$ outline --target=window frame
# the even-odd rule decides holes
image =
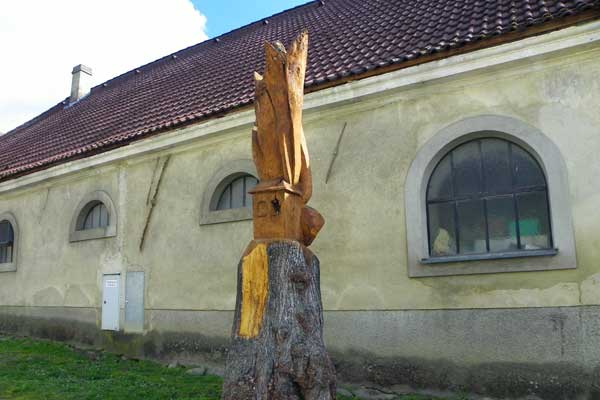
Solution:
[[[442,129],[420,148],[410,167],[405,184],[405,205],[407,249],[408,253],[408,277],[421,277],[531,271],[566,269],[577,268],[570,202],[568,191],[569,187],[566,166],[560,151],[551,139],[535,128],[512,117],[492,115],[484,115],[461,120]],[[442,257],[430,257],[429,248],[427,210],[427,189],[430,178],[435,168],[444,156],[453,149],[467,142],[483,138],[497,138],[507,140],[523,148],[537,161],[546,178],[550,223],[550,232],[553,242],[553,248],[541,251],[533,251],[527,254],[516,252],[479,255],[465,255]]]
[[[557,254],[557,249],[554,249],[551,225],[551,210],[549,205],[547,180],[544,171],[536,158],[527,150],[521,147],[514,142],[495,136],[485,136],[464,142],[449,150],[440,160],[433,169],[428,180],[426,192],[426,208],[428,235],[428,257],[420,261],[425,264],[430,264],[459,261],[483,260],[505,258],[516,258],[524,256],[549,256]],[[547,222],[549,226],[548,237],[549,247],[532,250],[522,249],[493,252],[489,250],[490,241],[488,225],[485,233],[486,252],[468,254],[460,253],[452,255],[432,256],[431,237],[431,211],[430,206],[436,204],[453,204],[455,224],[455,237],[460,238],[459,232],[461,229],[460,220],[456,220],[458,214],[457,203],[465,201],[481,200],[487,205],[490,200],[511,197],[513,203],[516,232],[516,240],[520,248],[522,239],[519,228],[518,195],[542,192],[546,202],[545,206],[548,219]],[[454,192],[449,198],[430,198],[431,183],[434,176],[444,159],[450,157],[450,166],[452,178],[452,189],[456,191],[455,165],[453,161],[455,152],[462,147],[471,143],[476,143],[480,159],[478,160],[481,183],[480,192],[468,195],[458,195]],[[482,146],[484,140],[498,140],[507,144],[511,178],[511,190],[501,193],[487,192],[484,188],[488,186],[484,169]],[[513,147],[517,147],[526,153],[533,161],[540,171],[544,183],[533,187],[518,188],[513,185],[517,178],[513,169],[514,157],[514,152]],[[484,205],[482,209],[486,225],[489,217],[488,208]],[[458,252],[462,247],[462,239],[458,239],[457,248]]]
[[[109,194],[103,191],[95,191],[85,196],[79,203],[72,218],[70,226],[69,241],[74,242],[113,237],[117,235],[117,213],[113,202]],[[106,226],[92,229],[80,230],[79,227],[81,227],[90,210],[98,204],[98,202],[103,203],[107,209],[109,224]]]
[[[253,161],[248,159],[242,159],[228,162],[220,167],[214,175],[210,179],[204,190],[200,216],[200,225],[208,225],[250,220],[252,219],[252,207],[247,207],[221,210],[217,210],[216,207],[222,192],[232,181],[244,175],[251,175],[258,179],[258,175]]]
[[[245,207],[247,208],[252,206],[251,201],[251,197],[248,196],[248,187],[245,181],[250,177],[258,182],[257,178],[251,174],[245,173],[238,173],[226,178],[230,182],[219,191],[215,191],[214,196],[215,203],[211,202],[211,211],[220,211],[232,209],[236,209]],[[234,198],[233,194],[234,184],[239,181],[242,181],[242,185],[244,198],[242,200],[242,207],[233,207]],[[221,201],[227,190],[229,190],[229,206],[225,208],[219,208]],[[248,198],[250,198],[250,204],[247,203]]]
[[[0,263],[0,273],[5,272],[13,272],[17,271],[17,267],[19,251],[20,239],[20,234],[18,225],[15,216],[10,212],[5,212],[0,215],[0,221],[6,221],[10,223],[12,227],[13,231],[13,240],[12,259],[10,263]]]
[[[78,231],[89,230],[106,227],[106,226],[110,225],[110,216],[108,213],[108,209],[104,203],[99,201],[89,202],[89,207],[86,206],[87,208],[85,215],[81,215],[82,218],[78,219],[78,224],[77,229]],[[87,222],[90,215],[97,207],[100,207],[100,213],[102,213],[102,206],[107,214],[107,225],[99,225],[95,228],[85,228]],[[100,215],[100,221],[103,219]],[[92,220],[92,227],[94,224]]]

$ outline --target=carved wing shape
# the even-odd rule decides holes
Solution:
[[[302,115],[304,84],[308,44],[308,34],[304,31],[291,45],[288,53],[279,41],[273,44],[265,43],[266,59],[264,77],[255,72],[256,97],[255,101],[256,125],[253,130],[253,155],[261,182],[282,179],[302,192],[303,201],[307,202],[312,192],[312,186],[307,148],[302,125]]]

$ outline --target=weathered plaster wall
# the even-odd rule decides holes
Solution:
[[[489,395],[504,399],[595,400],[600,396],[600,354],[597,337],[600,326],[600,306],[582,306],[578,307],[499,309],[377,311],[325,311],[325,339],[340,381],[374,384],[393,388],[398,384],[405,390],[432,388]],[[175,360],[205,367],[213,373],[222,373],[228,342],[224,335],[229,331],[233,316],[231,311],[188,311],[158,310],[148,311],[147,316],[154,329],[143,335],[96,330],[96,310],[34,307],[0,307],[0,331],[31,335],[101,347],[132,356],[152,357],[168,362]]]
[[[103,190],[111,194],[116,202],[119,197],[118,187],[119,181],[117,171],[113,166],[101,170],[89,171],[66,180],[46,185],[23,192],[5,195],[0,200],[0,208],[11,211],[16,217],[20,232],[18,247],[17,272],[0,274],[0,305],[60,307],[98,307],[100,302],[100,280],[102,272],[120,270],[121,253],[118,240],[99,240],[73,243],[69,242],[69,222],[74,209],[84,195],[95,190]]]
[[[308,113],[305,129],[310,148],[315,187],[312,203],[328,221],[313,247],[322,261],[322,289],[326,310],[369,310],[570,306],[582,304],[600,304],[599,237],[600,216],[595,210],[600,196],[598,152],[600,148],[600,84],[598,80],[600,49],[595,45],[571,54],[564,53],[425,84],[356,103]],[[11,211],[17,218],[21,233],[18,272],[0,273],[0,304],[38,306],[98,306],[101,273],[142,270],[147,272],[147,309],[231,310],[234,303],[235,270],[238,258],[251,236],[251,222],[247,221],[211,225],[199,225],[203,192],[213,174],[229,161],[250,158],[249,130],[244,126],[162,154],[152,155],[74,175],[0,197],[0,211]],[[404,179],[417,150],[442,128],[455,121],[480,114],[508,115],[538,128],[560,147],[567,165],[572,206],[575,228],[578,262],[576,270],[409,279],[406,273],[406,232],[404,214]],[[118,237],[72,243],[68,242],[68,229],[74,208],[84,195],[102,189],[111,195],[119,214]],[[171,154],[147,231],[143,252],[138,249],[147,213],[147,198],[159,157]],[[324,182],[338,137],[345,123],[347,127],[328,184]]]
[[[579,348],[548,355],[550,346],[580,346],[587,349],[600,344],[597,327],[586,332],[581,321],[564,331],[548,331],[548,326],[560,327],[562,307],[600,305],[600,183],[600,111],[600,46],[596,44],[396,90],[362,100],[314,110],[305,115],[305,127],[311,158],[315,188],[311,204],[323,214],[327,223],[311,249],[320,257],[323,300],[329,323],[327,336],[334,351],[344,355],[353,349],[367,354],[413,357],[407,342],[394,339],[403,335],[402,326],[430,331],[428,335],[403,336],[420,338],[421,355],[428,360],[459,358],[447,334],[467,344],[469,333],[478,332],[513,334],[508,309],[521,308],[521,326],[526,326],[531,314],[541,322],[527,330],[541,341],[548,339],[544,354],[520,352],[532,342],[512,346],[511,341],[499,352],[474,352],[457,363],[520,362],[526,353],[540,363],[563,361],[588,368],[598,357],[586,360]],[[27,318],[37,306],[40,319],[49,308],[69,321],[75,311],[86,315],[84,324],[99,323],[102,273],[146,272],[146,332],[151,335],[184,333],[208,338],[209,348],[229,334],[230,312],[234,306],[237,262],[252,233],[251,221],[199,225],[203,194],[213,174],[230,161],[250,158],[250,126],[242,126],[164,151],[85,171],[0,196],[0,212],[13,212],[20,228],[19,257],[16,272],[0,273],[0,303],[5,325],[21,312]],[[403,181],[418,149],[444,127],[463,118],[485,114],[510,116],[538,128],[560,148],[568,170],[569,186],[577,253],[577,269],[569,270],[408,279]],[[98,189],[108,192],[115,204],[119,219],[116,237],[72,243],[68,241],[72,213],[83,196]],[[143,251],[139,248],[148,210],[147,194],[156,176],[157,157],[169,157],[146,234]],[[348,124],[328,184],[324,180],[343,124]],[[499,309],[500,319],[491,317],[473,309]],[[461,312],[458,325],[439,325],[459,315],[438,310]],[[569,322],[589,315],[567,310]]]
[[[329,220],[322,237],[330,236],[333,240],[318,240],[314,247],[322,259],[325,303],[330,309],[390,309],[566,306],[589,302],[598,292],[591,283],[598,272],[598,230],[599,214],[582,204],[595,204],[600,188],[596,181],[598,161],[593,158],[600,148],[598,103],[598,49],[559,59],[545,59],[442,82],[425,85],[398,94],[398,101],[387,104],[375,104],[376,108],[364,113],[354,113],[319,122],[316,132],[319,138],[335,135],[344,120],[349,123],[330,185],[316,188],[314,203]],[[567,164],[572,202],[579,269],[572,271],[541,272],[413,279],[406,279],[403,183],[409,164],[418,148],[450,122],[481,114],[509,115],[539,128],[562,149]],[[327,158],[332,148],[331,140],[328,146],[318,146],[317,162]],[[572,90],[574,80],[589,83],[586,87],[580,87],[581,95]],[[558,98],[548,96],[553,92],[564,93]],[[316,169],[327,169],[323,161]],[[316,133],[308,125],[309,135]]]

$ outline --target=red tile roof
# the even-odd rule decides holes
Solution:
[[[76,158],[96,154],[173,127],[201,120],[253,102],[253,70],[262,71],[264,41],[282,40],[286,44],[303,29],[308,29],[310,37],[309,62],[306,77],[307,89],[394,64],[401,64],[422,56],[455,48],[581,13],[587,10],[600,8],[599,0],[326,0],[308,3],[183,50],[126,73],[92,89],[88,96],[70,106],[67,99],[25,124],[0,137],[0,179],[4,180]]]

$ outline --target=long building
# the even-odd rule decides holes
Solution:
[[[311,204],[323,214],[327,223],[311,248],[320,257],[326,340],[341,380],[472,392],[502,397],[534,395],[544,399],[600,399],[600,1],[596,0],[437,0],[328,0],[311,2],[169,55],[89,89],[90,67],[74,67],[71,95],[37,117],[0,137],[0,331],[105,347],[135,356],[222,365],[232,324],[238,260],[252,236],[250,188],[257,182],[251,155],[251,128],[253,124],[253,71],[262,71],[264,40],[288,42],[305,28],[310,36],[304,118],[315,188]]]

